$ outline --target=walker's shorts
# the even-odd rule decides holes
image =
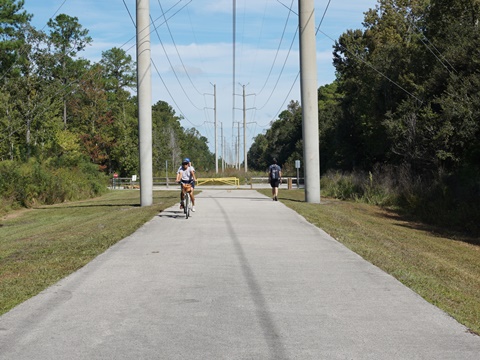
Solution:
[[[270,184],[272,188],[277,187],[279,187],[280,180],[278,179],[276,180],[270,180]]]

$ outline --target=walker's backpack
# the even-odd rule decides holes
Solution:
[[[270,178],[273,180],[278,180],[280,176],[279,175],[279,171],[280,169],[278,165],[272,165],[270,168]]]

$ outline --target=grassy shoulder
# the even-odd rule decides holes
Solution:
[[[139,207],[139,192],[134,190],[126,191],[114,191],[95,199],[39,207],[12,212],[0,219],[0,314],[4,313],[80,268],[114,244],[129,235],[160,212],[178,202],[178,191],[160,191],[154,192],[153,206]]]
[[[323,229],[333,237],[364,258],[393,276],[431,303],[442,309],[474,332],[480,335],[480,247],[477,238],[457,238],[452,235],[443,234],[430,227],[405,220],[397,214],[373,205],[327,199],[322,199],[322,204],[309,204],[304,202],[304,192],[296,190],[281,190],[279,200],[304,217],[311,223]],[[271,197],[271,190],[257,190],[266,195]]]

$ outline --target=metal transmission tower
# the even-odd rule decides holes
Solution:
[[[210,84],[213,86],[214,90],[213,94],[205,94],[208,95],[212,95],[214,98],[214,107],[212,108],[205,108],[208,109],[213,109],[214,111],[214,126],[215,152],[215,173],[218,174],[218,158],[217,139],[217,114],[216,97],[217,99],[216,92],[216,84]]]
[[[136,12],[137,56],[137,80],[138,100],[139,122],[140,183],[140,188],[141,206],[151,206],[153,203],[152,139],[152,100],[151,77],[151,61],[150,38],[150,0],[136,0]]]
[[[221,150],[222,168],[222,174],[224,173],[225,169],[225,147],[224,142],[223,127],[223,121],[221,124]]]
[[[246,85],[238,84],[242,86],[243,90],[243,91],[242,95],[237,95],[243,97],[243,108],[233,108],[238,110],[242,110],[243,114],[243,141],[244,163],[244,170],[246,174],[248,170],[247,159],[247,155],[246,124],[247,126],[246,117],[246,112],[247,110],[256,109],[254,108],[246,108],[246,97],[252,95],[256,95],[254,94],[248,94],[248,96],[245,92]],[[239,143],[237,149],[238,154],[237,158],[238,162],[238,167],[236,168],[240,169],[240,132],[238,136],[238,141]],[[240,128],[240,123],[239,125],[238,125]]]
[[[315,27],[314,0],[299,0],[298,4],[299,10],[300,50],[301,94],[302,115],[303,119],[302,128],[304,144],[305,194],[305,201],[309,203],[320,203],[320,167],[318,125],[318,108],[316,50]]]
[[[245,90],[246,85],[243,85],[243,134],[244,144],[243,142],[244,158],[244,169],[246,174],[248,172],[247,157],[247,153],[246,124],[247,126],[246,117],[246,110],[250,110],[255,108],[246,108],[246,96],[254,95],[256,94],[250,94],[246,95]]]

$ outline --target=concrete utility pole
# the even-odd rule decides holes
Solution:
[[[216,86],[214,83],[214,127],[215,147],[215,171],[217,175],[218,173],[218,160],[217,141],[217,117],[216,98]]]
[[[150,38],[150,15],[149,4],[150,0],[136,0],[136,23],[137,45],[137,84],[138,98],[139,120],[140,183],[140,188],[141,206],[151,206],[153,203],[153,183],[152,160],[152,101],[151,78],[151,61]]]
[[[305,189],[305,201],[309,203],[320,203],[320,168],[319,147],[318,124],[318,108],[316,52],[315,25],[314,0],[299,0],[298,6],[299,10],[300,46],[301,97],[301,101],[303,121],[302,126],[304,149]]]
[[[222,174],[224,173],[225,169],[225,148],[224,143],[223,126],[223,121],[221,124],[221,145],[222,169]]]
[[[237,170],[241,169],[240,168],[240,140],[241,142],[240,133],[240,122],[238,122],[237,129],[238,134],[237,137],[237,145],[236,149],[237,161]]]
[[[247,157],[246,138],[246,102],[245,85],[243,85],[243,133],[244,141],[243,145],[244,155],[244,170],[246,174],[248,170],[247,161]]]

